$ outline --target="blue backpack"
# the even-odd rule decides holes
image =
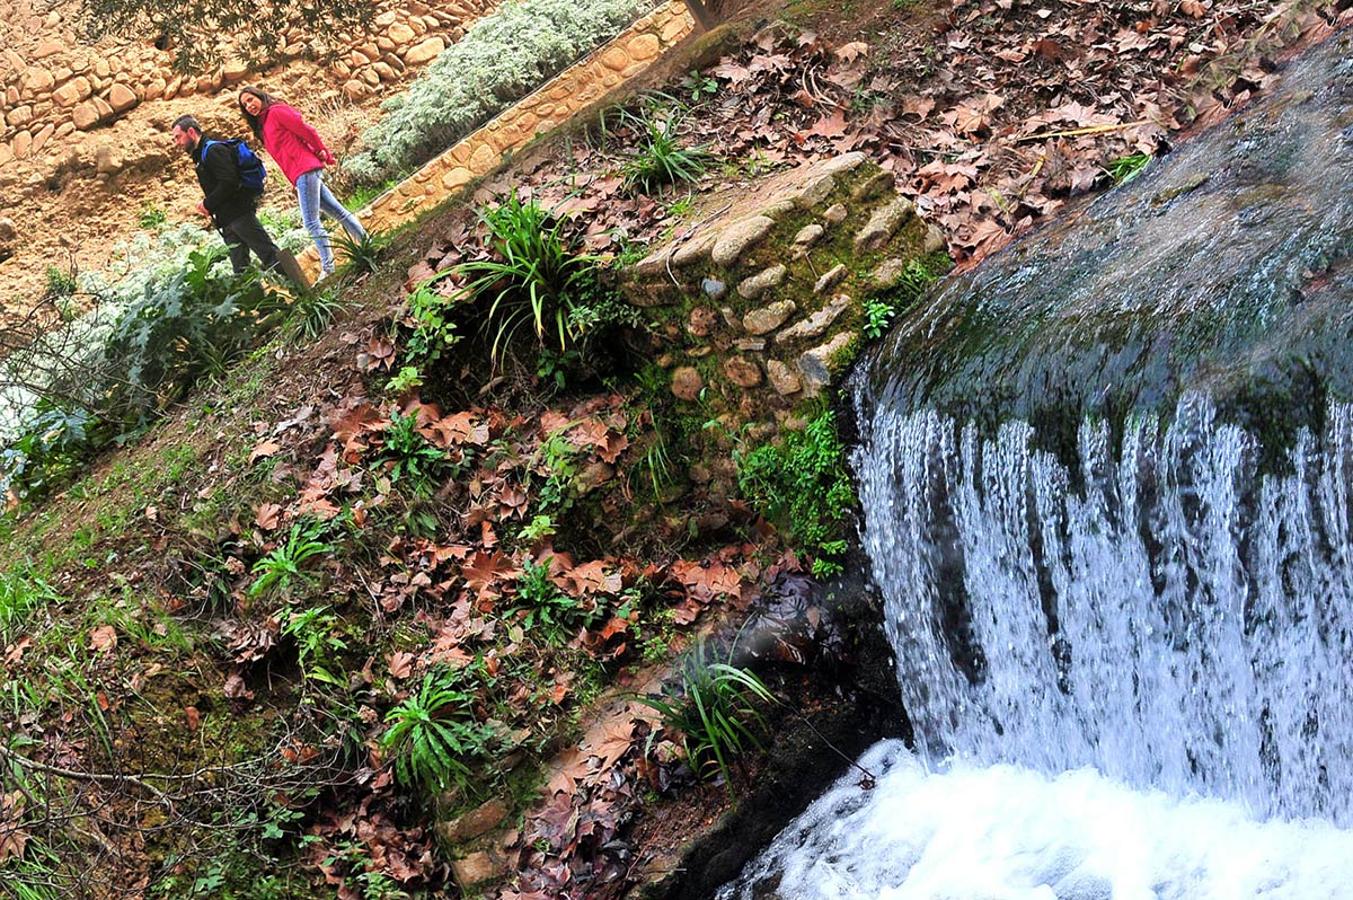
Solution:
[[[242,187],[247,191],[256,195],[262,195],[266,182],[266,170],[262,161],[243,140],[231,139],[229,140],[206,140],[202,155],[203,161],[213,144],[223,144],[231,148]]]

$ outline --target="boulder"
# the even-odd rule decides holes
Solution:
[[[444,39],[438,36],[433,36],[422,41],[407,51],[402,58],[408,65],[418,65],[434,59],[442,53],[446,47]]]
[[[108,93],[108,102],[115,114],[124,112],[130,109],[140,102],[137,93],[128,85],[121,83],[115,83]]]

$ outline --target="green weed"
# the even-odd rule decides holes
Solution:
[[[303,569],[313,559],[333,553],[335,549],[333,545],[323,540],[324,527],[323,523],[308,519],[294,522],[285,541],[255,563],[251,572],[256,576],[248,591],[250,597],[268,593],[289,593],[294,587],[308,585],[313,582],[313,577]]]
[[[59,597],[49,585],[26,568],[17,568],[0,574],[0,647],[16,639],[28,616],[38,608],[58,601]]]
[[[1122,185],[1132,180],[1145,169],[1152,159],[1150,154],[1140,152],[1115,158],[1106,165],[1105,169],[1116,185]]]
[[[708,167],[713,157],[705,146],[685,147],[679,138],[684,116],[673,110],[661,115],[655,110],[651,110],[643,117],[622,110],[621,120],[637,134],[636,147],[620,168],[625,189],[631,192],[650,194],[670,185],[696,182]]]
[[[354,238],[345,231],[341,231],[331,239],[336,256],[348,272],[357,275],[374,273],[379,267],[391,242],[388,236],[369,232],[360,240]]]
[[[447,454],[427,441],[418,430],[417,416],[413,414],[406,416],[396,412],[391,416],[391,424],[384,434],[384,442],[376,462],[385,465],[391,482],[405,481],[417,497],[429,494],[437,481],[448,473],[454,466]]]
[[[334,290],[312,290],[301,294],[293,303],[288,314],[287,327],[297,340],[314,340],[326,331],[332,323],[347,305]]]
[[[281,634],[294,640],[297,648],[299,665],[304,678],[340,687],[346,686],[334,671],[334,654],[347,649],[347,644],[339,634],[340,620],[325,606],[317,606],[300,611],[290,610],[281,624]]]
[[[721,775],[732,794],[730,763],[749,748],[761,748],[761,739],[769,730],[757,706],[761,703],[773,701],[773,696],[762,680],[749,670],[731,665],[731,657],[711,663],[706,642],[702,637],[682,664],[680,687],[674,691],[665,689],[662,696],[642,696],[638,700],[661,714],[664,727],[681,734],[690,764],[697,774],[706,775],[713,773]]]
[[[845,450],[838,437],[833,413],[827,408],[809,422],[802,432],[786,431],[781,444],[766,444],[748,453],[734,451],[740,490],[766,519],[787,529],[798,545],[815,556],[814,573],[820,576],[834,574],[840,567],[830,559],[846,551],[845,532],[856,501],[852,484],[845,466]]]

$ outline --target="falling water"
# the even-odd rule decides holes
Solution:
[[[1127,422],[1117,447],[1105,422],[1088,421],[1080,428],[1075,472],[1035,445],[1030,425],[1011,421],[989,437],[932,411],[875,414],[857,456],[867,546],[884,596],[903,698],[919,740],[914,753],[893,741],[877,746],[861,762],[883,774],[873,793],[846,779],[790,827],[725,897],[1053,897],[1305,898],[1353,896],[1353,826],[1353,562],[1349,555],[1353,480],[1353,406],[1332,405],[1322,433],[1300,432],[1281,472],[1262,474],[1258,438],[1219,419],[1209,398],[1183,397],[1168,424],[1151,415]]]

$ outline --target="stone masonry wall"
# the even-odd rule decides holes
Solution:
[[[653,11],[612,40],[434,159],[375,200],[358,215],[372,231],[386,231],[413,220],[461,190],[465,185],[497,168],[505,154],[525,146],[530,140],[560,125],[616,87],[645,70],[666,51],[693,32],[696,24],[683,0],[675,0]],[[302,264],[313,277],[319,266],[313,248],[300,258]]]
[[[78,3],[61,4],[44,13],[34,9],[36,0],[0,0],[0,23],[7,30],[0,55],[0,169],[27,160],[38,162],[45,148],[70,135],[107,125],[143,102],[197,95],[211,97],[253,74],[242,60],[230,57],[213,72],[187,77],[172,72],[173,49],[157,49],[154,34],[135,42],[101,41],[96,47],[80,43],[76,32]],[[432,5],[413,0],[381,0],[370,35],[343,33],[313,39],[295,30],[286,34],[282,57],[289,67],[310,67],[309,87],[316,93],[341,91],[349,100],[360,101],[384,85],[403,82],[412,69],[433,59],[463,35],[465,26],[494,7],[498,0],[450,0]],[[331,63],[306,62],[304,56],[335,52]]]
[[[836,382],[861,345],[866,300],[893,292],[906,278],[911,261],[935,258],[945,245],[941,231],[919,219],[912,204],[897,193],[891,176],[858,151],[781,173],[752,188],[735,187],[715,195],[687,217],[698,224],[678,231],[675,238],[626,271],[624,290],[629,301],[667,319],[667,350],[657,361],[671,373],[673,394],[683,402],[701,402],[735,422],[770,430],[788,421],[802,404]]]

